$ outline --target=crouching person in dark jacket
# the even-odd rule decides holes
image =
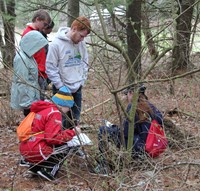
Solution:
[[[38,101],[31,104],[30,111],[36,113],[32,125],[32,131],[33,135],[26,141],[21,142],[19,147],[21,155],[23,156],[25,162],[30,164],[30,171],[37,174],[50,181],[55,179],[57,173],[64,161],[70,149],[67,144],[67,141],[71,140],[75,135],[80,133],[80,128],[76,127],[71,130],[62,130],[62,115],[60,110],[65,113],[69,111],[74,104],[73,96],[72,96],[70,91],[67,87],[63,86],[59,90],[52,98],[53,103],[48,101]]]
[[[145,91],[146,87],[142,84],[139,88],[139,95],[134,122],[135,122],[134,127],[134,138],[132,150],[132,157],[136,157],[141,154],[144,154],[145,150],[145,145],[148,133],[151,123],[151,122],[154,118],[161,125],[162,125],[163,117],[161,113],[153,104],[149,102],[147,96],[145,95]],[[120,130],[118,126],[114,125],[109,125],[111,126],[101,126],[99,130],[99,149],[101,153],[105,153],[108,148],[105,148],[105,146],[110,145],[105,142],[111,142],[115,144],[118,148],[122,145],[121,143],[121,139]],[[128,141],[129,121],[126,117],[123,123],[123,133],[125,144],[126,149],[127,147]],[[132,104],[132,100],[134,93],[134,88],[130,88],[126,93],[128,101],[128,104],[126,112],[129,114],[131,109]]]

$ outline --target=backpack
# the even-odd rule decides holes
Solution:
[[[30,112],[24,119],[17,128],[17,135],[20,142],[28,140],[31,136],[42,133],[44,132],[40,132],[33,134],[32,133],[32,123],[34,119],[36,113],[32,112]]]
[[[149,156],[153,158],[158,156],[165,151],[166,148],[168,144],[168,142],[163,129],[159,123],[155,120],[152,120],[148,133],[146,141],[145,150],[149,155]]]

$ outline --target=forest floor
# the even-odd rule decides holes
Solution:
[[[137,160],[132,162],[130,166],[125,166],[120,170],[106,177],[89,173],[87,166],[87,161],[74,156],[69,157],[60,171],[57,181],[49,182],[40,177],[29,175],[27,167],[19,167],[19,163],[20,157],[18,149],[18,143],[16,135],[16,128],[23,116],[22,113],[11,111],[9,107],[9,96],[4,96],[0,98],[0,106],[1,110],[0,117],[0,184],[0,191],[78,191],[87,191],[91,190],[100,191],[130,190],[141,191],[145,190],[162,191],[172,191],[176,190],[184,191],[193,190],[195,191],[200,190],[200,154],[199,149],[200,123],[200,77],[198,73],[181,79],[177,79],[174,85],[175,89],[175,95],[169,94],[170,86],[168,82],[163,83],[147,84],[147,94],[151,102],[155,104],[165,117],[165,119],[173,123],[176,127],[169,127],[171,132],[167,134],[170,144],[165,153],[156,159],[145,158],[141,161]],[[117,121],[117,113],[114,104],[114,100],[105,87],[103,89],[101,84],[94,78],[91,70],[88,81],[83,90],[83,102],[82,125],[88,126],[91,130],[86,132],[95,144],[86,149],[92,155],[97,152],[97,132],[98,128],[102,123],[102,119],[107,119],[114,123]],[[1,74],[7,75],[4,70]],[[118,151],[119,157],[122,151]]]

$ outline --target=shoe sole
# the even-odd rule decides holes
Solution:
[[[31,165],[27,164],[19,164],[19,166],[24,167],[31,167]]]
[[[44,175],[39,171],[37,171],[37,174],[49,181],[53,181],[53,180]]]
[[[30,170],[27,171],[27,172],[32,175],[39,175],[37,173]]]

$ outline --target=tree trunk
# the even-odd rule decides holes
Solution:
[[[131,75],[128,77],[130,82],[132,82],[140,76],[141,72],[141,57],[140,53],[141,49],[141,2],[142,4],[141,0],[128,0],[127,3],[128,4],[127,9],[126,15],[127,21],[127,37],[128,51],[128,55],[130,59],[133,64],[133,68],[129,68],[129,70],[133,70],[139,76],[131,76]]]
[[[187,70],[190,60],[190,45],[191,27],[191,23],[193,12],[193,8],[192,4],[194,3],[194,0],[182,0],[181,2],[180,0],[180,5],[178,13],[180,15],[176,20],[176,32],[175,45],[173,49],[173,53],[172,58],[173,56],[172,69],[172,75],[174,75],[177,73]]]
[[[8,1],[0,0],[0,7],[2,14],[3,25],[4,27],[4,38],[3,36],[3,35],[0,35],[1,39],[0,41],[3,42],[0,44],[0,48],[2,55],[3,66],[10,67],[12,66],[13,59],[15,55],[15,16],[16,18],[15,11],[15,1],[11,0]],[[4,39],[3,41],[3,37]]]
[[[68,11],[67,9],[68,17],[67,26],[68,26],[70,27],[72,23],[75,19],[76,18],[79,16],[79,0],[68,0]]]
[[[142,30],[144,34],[144,39],[145,37],[146,42],[150,55],[153,61],[154,60],[157,58],[159,54],[157,50],[154,42],[152,38],[153,36],[150,29],[150,24],[148,14],[148,10],[149,12],[147,5],[146,7],[146,2],[144,2],[144,4],[142,12]]]

